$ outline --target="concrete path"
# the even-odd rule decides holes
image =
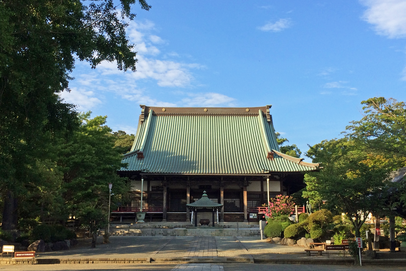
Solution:
[[[289,264],[319,264],[352,265],[354,261],[348,253],[344,257],[343,253],[335,252],[318,256],[306,256],[304,248],[296,246],[288,246],[272,244],[265,240],[261,241],[256,237],[231,237],[227,236],[195,237],[190,236],[174,237],[150,237],[119,236],[110,238],[110,244],[101,244],[101,237],[96,248],[90,249],[90,239],[70,249],[71,250],[52,252],[38,253],[36,259],[37,263],[71,264],[87,263],[98,264],[129,264],[140,263],[145,264],[152,263],[183,264],[173,270],[201,270],[194,267],[205,265],[203,270],[222,270],[220,263],[256,263]],[[404,258],[385,260],[365,260],[364,265],[406,265],[406,254],[397,254]],[[0,264],[7,264],[6,260],[0,260]],[[182,265],[187,263],[190,265]]]

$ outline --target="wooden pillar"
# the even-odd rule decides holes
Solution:
[[[224,222],[224,187],[222,186],[220,186],[220,202],[222,205],[221,210],[220,221],[223,222]]]
[[[165,222],[167,219],[167,186],[165,183],[163,186],[163,217],[162,221]]]
[[[197,219],[198,209],[195,209],[195,227],[197,227]]]
[[[269,179],[269,175],[267,178],[267,204],[269,210],[270,207],[270,194]]]
[[[244,222],[247,222],[248,220],[248,212],[247,195],[247,186],[244,185],[243,188],[243,197],[244,213]]]
[[[189,204],[190,204],[190,183],[188,182],[187,181],[186,197],[186,203]],[[190,221],[190,210],[189,208],[185,208],[187,209],[186,212],[186,221]]]
[[[150,191],[151,187],[150,186],[150,181],[148,177],[147,182],[147,192],[146,197],[147,195],[147,202],[146,200],[147,204],[147,208],[149,209],[150,203],[150,193],[151,195]]]

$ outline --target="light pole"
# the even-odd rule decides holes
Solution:
[[[111,197],[112,183],[109,183],[109,197],[108,212],[108,222],[107,231],[107,235],[109,235],[110,231],[110,211],[111,201]]]

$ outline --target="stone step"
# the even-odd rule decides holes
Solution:
[[[162,229],[158,228],[144,228],[140,229],[132,228],[110,228],[110,235],[113,236],[260,236],[259,229],[253,228],[241,228],[237,230],[233,228],[218,228],[210,229],[209,227],[203,228],[194,228],[193,229],[183,228]],[[101,233],[104,234],[104,232]]]

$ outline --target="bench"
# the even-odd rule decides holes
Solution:
[[[319,254],[317,255],[322,255],[322,251],[323,253],[324,249],[305,249],[306,254],[307,256],[311,256],[311,252],[316,252]]]
[[[317,243],[316,242],[308,244],[310,245],[310,248],[322,248],[324,249],[326,245],[326,243]]]
[[[345,255],[345,250],[348,250],[349,249],[349,245],[347,244],[348,245],[341,244],[343,245],[326,245],[325,248],[326,251],[344,251],[344,257]],[[328,255],[329,257],[329,254]]]
[[[7,253],[12,253],[13,255],[14,251],[14,245],[3,245],[2,250],[2,258],[4,253],[5,255],[5,252],[7,256],[9,254]]]

